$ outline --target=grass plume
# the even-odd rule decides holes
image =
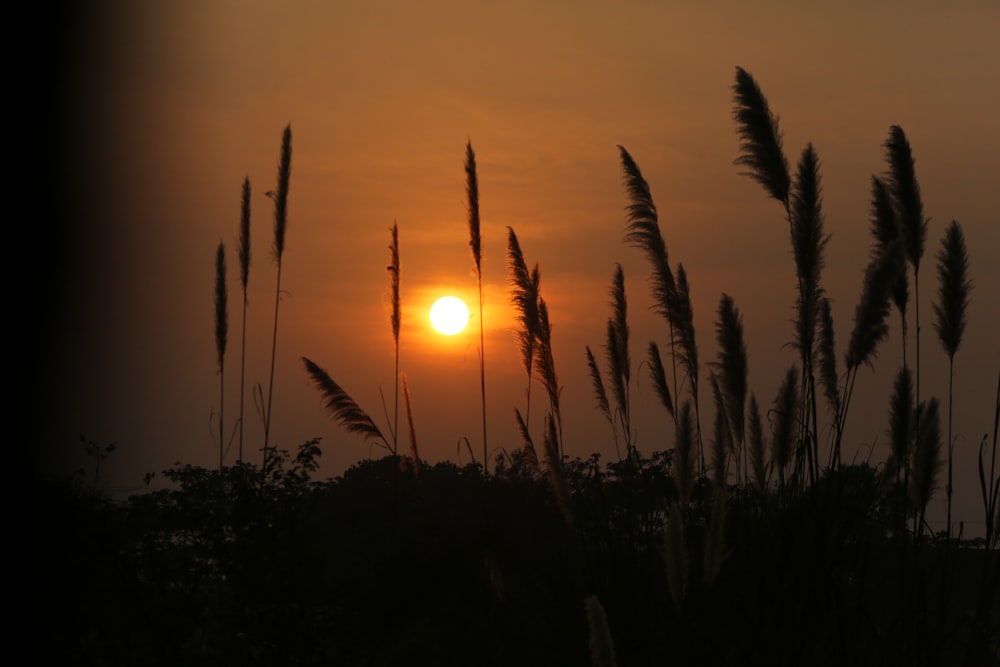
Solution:
[[[522,416],[519,409],[515,408],[515,415],[518,431],[522,439],[522,449],[529,467],[535,472],[539,469],[539,462],[533,440],[525,420]]]
[[[624,274],[620,264],[617,263],[610,290],[612,314],[607,323],[607,339],[605,347],[605,355],[608,367],[612,390],[627,450],[631,452],[633,445],[632,440],[629,398],[629,390],[631,374],[631,365],[629,349],[629,329],[627,321],[627,302],[625,293]]]
[[[964,237],[961,226],[954,219],[947,228],[938,257],[937,271],[939,280],[938,301],[934,306],[936,318],[934,325],[940,342],[949,359],[948,425],[947,440],[947,533],[950,538],[953,485],[953,458],[954,444],[952,432],[954,370],[954,358],[961,343],[967,320],[967,312],[972,285],[968,275],[968,256]]]
[[[938,259],[937,271],[939,280],[938,301],[934,306],[936,318],[934,325],[942,347],[952,361],[958,350],[967,322],[966,316],[972,284],[968,276],[968,255],[962,228],[956,221],[952,221],[946,229]]]
[[[920,349],[920,323],[919,270],[927,232],[927,221],[924,216],[920,190],[915,173],[915,162],[908,139],[900,126],[894,125],[890,127],[889,136],[883,144],[889,168],[887,182],[900,228],[905,256],[913,270],[914,291],[915,343],[915,396],[920,410],[920,382],[921,372]],[[918,432],[922,424],[918,419]]]
[[[918,273],[927,233],[927,222],[924,216],[920,189],[915,172],[915,163],[910,144],[902,128],[897,125],[892,125],[884,145],[886,157],[889,167],[887,181],[898,218],[908,260],[914,269],[914,274]]]
[[[918,527],[915,532],[919,535],[925,525],[926,508],[936,488],[942,464],[941,455],[941,436],[938,398],[932,397],[918,409],[918,420],[909,490],[918,516],[914,517]]]
[[[515,333],[522,364],[527,374],[525,425],[530,426],[531,388],[536,345],[539,335],[538,301],[539,297],[540,273],[537,263],[529,273],[516,233],[509,225],[507,229],[508,237],[507,262],[511,292],[510,299],[516,310],[519,327]]]
[[[730,295],[722,294],[718,308],[715,329],[719,350],[717,360],[713,366],[719,374],[718,381],[725,413],[729,418],[729,423],[739,471],[740,459],[744,452],[745,438],[745,407],[748,388],[748,366],[747,351],[744,339],[742,316]]]
[[[278,315],[281,291],[282,260],[285,247],[285,240],[287,225],[288,201],[291,168],[292,138],[290,123],[283,131],[277,177],[277,190],[269,194],[274,202],[274,226],[273,255],[277,268],[271,359],[268,390],[267,405],[264,415],[264,424],[263,469],[267,468],[269,440],[273,414],[272,410],[278,323]]]
[[[875,242],[872,248],[872,259],[878,258],[895,240],[903,238],[890,191],[885,181],[874,174],[871,178],[870,230]],[[901,338],[904,362],[906,358],[907,311],[909,296],[909,285],[905,261],[898,264],[898,273],[894,280],[891,293],[893,301],[900,315],[902,330]]]
[[[788,207],[790,186],[789,165],[782,148],[782,138],[778,124],[778,117],[771,112],[767,100],[753,77],[741,67],[736,67],[736,82],[733,87],[734,105],[733,114],[740,140],[739,154],[734,164],[747,168],[743,173],[759,183],[771,197]]]
[[[820,299],[819,316],[819,342],[817,350],[819,359],[819,376],[830,411],[836,420],[840,412],[841,406],[841,399],[835,349],[834,327],[829,298]]]
[[[649,373],[658,397],[670,416],[676,421],[676,417],[674,407],[666,377],[665,370],[657,343],[651,340],[648,347],[648,351]]]
[[[470,244],[475,266],[478,286],[480,335],[479,360],[480,364],[481,396],[482,412],[483,458],[484,473],[488,473],[488,457],[486,407],[484,330],[483,315],[484,308],[482,282],[482,240],[480,222],[479,195],[478,179],[475,154],[470,141],[467,142],[465,167],[466,179],[467,213],[470,236]]]
[[[325,370],[306,357],[301,357],[307,372],[322,395],[322,406],[329,413],[330,417],[348,432],[362,436],[366,440],[378,440],[377,444],[394,454],[391,444],[384,436],[369,416],[328,374]]]
[[[771,453],[771,459],[774,466],[778,471],[780,484],[784,485],[786,471],[790,462],[795,438],[796,428],[795,423],[798,413],[799,378],[797,368],[792,365],[786,372],[774,402],[773,409],[776,419],[773,425],[773,432]]]
[[[587,363],[598,408],[608,421],[611,428],[615,446],[619,459],[621,458],[618,440],[617,431],[604,384],[598,365],[590,347],[586,345],[585,350],[587,359]]]
[[[830,237],[824,234],[818,155],[809,143],[803,151],[798,164],[791,197],[792,242],[799,290],[796,306],[795,347],[799,350],[802,367],[802,392],[800,428],[802,438],[811,444],[807,453],[811,462],[810,471],[812,482],[818,478],[817,400],[813,365],[820,301],[823,295],[821,272],[824,265],[823,250]]]
[[[394,344],[394,362],[395,366],[394,379],[394,413],[392,429],[393,448],[395,452],[398,448],[399,386],[400,381],[399,360],[399,339],[401,323],[400,288],[401,273],[397,223],[395,221],[391,230],[391,239],[389,247],[390,255],[390,263],[387,267],[390,280],[391,311],[390,318]]]

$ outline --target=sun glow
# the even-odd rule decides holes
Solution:
[[[444,296],[437,300],[430,309],[430,321],[435,330],[442,334],[451,336],[460,333],[467,325],[469,318],[469,310],[462,300],[453,296]]]

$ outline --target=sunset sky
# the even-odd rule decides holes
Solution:
[[[507,301],[506,226],[515,229],[529,265],[538,262],[553,327],[555,361],[563,391],[566,454],[615,456],[611,433],[595,406],[583,350],[603,346],[610,281],[617,261],[623,265],[629,304],[638,446],[645,453],[673,446],[673,434],[640,362],[651,339],[666,345],[666,324],[650,310],[647,262],[623,241],[626,201],[617,144],[628,149],[651,186],[672,263],[683,262],[691,282],[703,379],[717,352],[712,324],[720,295],[730,293],[744,317],[752,390],[766,409],[795,353],[790,347],[796,278],[782,208],[734,165],[739,143],[731,114],[736,65],[753,74],[779,118],[790,163],[810,141],[820,156],[827,243],[824,285],[833,302],[840,370],[869,250],[869,180],[886,169],[882,145],[892,124],[901,125],[911,142],[929,226],[921,273],[921,397],[947,397],[947,360],[932,329],[937,254],[946,223],[957,219],[965,231],[974,283],[968,326],[955,365],[956,519],[982,522],[974,459],[982,435],[991,430],[1000,356],[1000,223],[995,202],[1000,174],[1000,4],[992,0],[952,2],[538,2],[210,2],[103,2],[80,17],[64,52],[72,255],[66,259],[69,290],[54,302],[46,361],[63,379],[45,386],[36,425],[48,447],[44,465],[58,475],[80,464],[78,436],[119,445],[106,470],[111,489],[123,495],[141,487],[143,474],[181,463],[216,466],[219,392],[213,324],[214,257],[220,239],[227,247],[230,304],[224,415],[228,433],[239,414],[240,291],[236,254],[241,182],[248,175],[252,186],[252,257],[248,319],[246,457],[259,464],[263,427],[251,401],[251,384],[267,385],[274,311],[273,202],[282,129],[290,123],[294,140],[274,387],[272,443],[288,449],[320,436],[324,478],[377,451],[331,422],[299,358],[306,355],[322,367],[384,428],[380,390],[391,410],[394,371],[387,271],[390,227],[399,223],[403,312],[400,365],[409,380],[420,450],[427,460],[469,461],[457,445],[464,435],[480,457],[479,318],[465,204],[464,150],[470,140],[477,156],[482,220],[487,419],[491,449],[519,447],[512,411],[523,406],[526,383],[513,338],[513,313]],[[873,371],[862,370],[848,421],[846,458],[881,464],[889,454],[885,432],[891,379],[903,360],[896,312]],[[462,296],[474,311],[467,331],[449,339],[430,330],[427,309],[444,293]],[[935,502],[928,518],[940,529],[944,503]],[[707,379],[703,380],[702,405],[712,405]]]

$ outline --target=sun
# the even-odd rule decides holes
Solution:
[[[467,325],[469,318],[469,310],[462,300],[453,296],[445,296],[438,299],[430,309],[430,320],[432,325],[439,333],[450,336],[460,333]]]

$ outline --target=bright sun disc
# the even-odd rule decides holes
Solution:
[[[433,327],[439,332],[445,335],[454,335],[462,331],[467,325],[469,318],[469,311],[463,301],[453,296],[444,296],[437,300],[430,309],[430,320]]]

